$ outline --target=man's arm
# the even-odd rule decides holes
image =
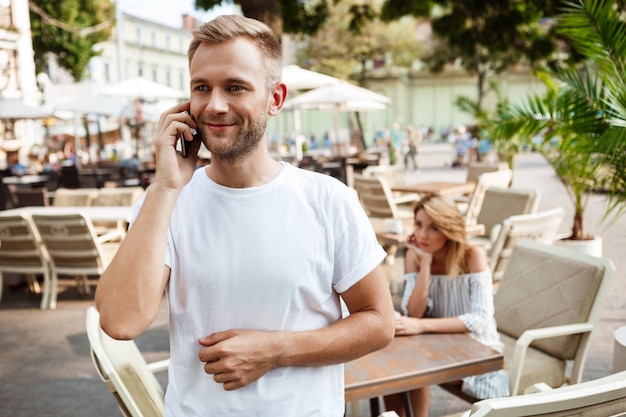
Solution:
[[[169,275],[169,268],[165,267],[166,235],[172,208],[176,201],[177,193],[151,186],[145,197],[144,203],[135,221],[122,242],[115,256],[99,279],[95,297],[96,305],[100,313],[100,323],[104,331],[113,338],[126,340],[135,338],[152,323],[158,311]]]
[[[195,123],[185,111],[189,109],[189,102],[172,107],[161,115],[155,142],[157,165],[154,181],[146,193],[144,202],[138,215],[119,248],[114,258],[100,278],[95,297],[96,305],[100,313],[100,323],[104,331],[115,339],[133,339],[150,325],[156,316],[169,276],[169,269],[165,265],[166,240],[169,221],[181,189],[191,178],[195,169],[197,152],[200,146],[199,142],[192,142],[189,158],[183,158],[176,152],[176,144],[180,132],[191,138],[190,123]]]
[[[350,312],[349,316],[327,327],[315,330],[298,332],[266,332],[251,330],[230,330],[209,335],[199,342],[207,348],[202,349],[199,356],[200,360],[205,363],[205,372],[212,374],[215,381],[224,384],[225,390],[233,390],[252,383],[274,368],[292,366],[322,366],[347,362],[384,347],[394,338],[394,311],[388,284],[381,267],[377,267],[347,291],[342,296]]]

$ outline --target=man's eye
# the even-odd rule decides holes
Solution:
[[[208,91],[208,86],[204,85],[200,85],[195,88],[195,90],[200,91]]]
[[[242,91],[243,89],[243,87],[239,86],[231,86],[230,88],[229,86],[229,91],[235,92]]]

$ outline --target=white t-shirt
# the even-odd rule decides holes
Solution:
[[[353,192],[334,178],[284,164],[279,175],[269,183],[260,187],[238,189],[223,187],[210,180],[203,169],[197,170],[189,184],[182,190],[171,219],[167,243],[166,263],[172,270],[167,290],[170,309],[170,338],[171,360],[165,402],[167,416],[263,416],[267,417],[344,416],[344,397],[343,365],[319,367],[288,367],[275,369],[250,385],[233,391],[226,391],[205,372],[198,356],[201,346],[197,339],[218,331],[236,328],[276,331],[300,331],[325,327],[341,319],[340,293],[344,292],[375,268],[385,255],[376,238],[371,225]]]

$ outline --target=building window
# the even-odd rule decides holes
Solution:
[[[158,47],[157,46],[156,33],[153,29],[151,32],[151,46],[154,48]]]
[[[169,33],[168,32],[165,36],[165,40],[166,46],[165,44],[165,49],[169,51],[171,47],[171,37]]]
[[[142,43],[142,32],[141,27],[137,26],[135,30],[136,36],[136,43],[139,45],[143,44]]]
[[[153,68],[152,71],[152,79],[154,82],[158,82],[158,72],[156,68]]]

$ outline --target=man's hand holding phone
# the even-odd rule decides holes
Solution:
[[[186,140],[182,132],[179,137],[181,145],[181,152],[184,159],[189,155],[190,149],[195,142],[201,142],[201,135],[199,131],[195,129],[192,129],[193,140],[190,141]],[[187,109],[186,113],[189,115],[189,111]]]
[[[183,187],[190,179],[196,167],[197,157],[201,142],[198,138],[193,138],[193,132],[197,126],[195,120],[189,113],[190,102],[184,102],[176,105],[162,113],[159,122],[157,135],[155,139],[156,161],[157,165],[153,185],[157,182],[165,187],[177,189]],[[184,151],[187,157],[183,158],[183,148],[177,149],[179,140],[185,144]]]

